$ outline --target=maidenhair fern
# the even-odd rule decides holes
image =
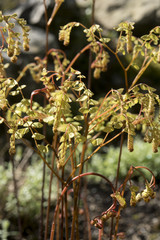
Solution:
[[[22,71],[16,79],[6,76],[6,66],[3,62],[3,52],[6,51],[12,62],[16,62],[17,58],[21,51],[21,34],[14,31],[15,24],[20,25],[22,32],[22,44],[25,51],[29,51],[29,28],[26,24],[25,20],[17,18],[16,14],[5,16],[0,11],[0,22],[6,26],[0,27],[0,31],[2,39],[0,58],[0,104],[1,112],[0,123],[6,125],[10,138],[10,146],[9,153],[13,156],[16,152],[16,144],[17,138],[34,150],[51,171],[51,182],[53,173],[62,188],[62,192],[58,196],[51,233],[51,240],[54,238],[55,224],[55,220],[59,224],[56,214],[62,201],[62,223],[64,220],[63,212],[65,211],[66,229],[67,227],[67,202],[64,209],[63,195],[67,201],[66,193],[69,186],[73,184],[74,200],[74,206],[72,227],[71,234],[73,240],[74,230],[78,231],[78,198],[80,195],[80,178],[90,175],[96,175],[101,177],[106,180],[111,187],[113,191],[112,197],[113,203],[107,210],[98,217],[91,221],[91,224],[103,230],[105,221],[112,217],[115,218],[115,227],[114,240],[118,237],[118,228],[120,212],[127,204],[123,193],[129,181],[131,193],[130,205],[135,206],[139,200],[144,200],[146,203],[156,196],[153,190],[155,183],[155,179],[152,171],[145,167],[145,168],[152,176],[150,183],[149,183],[139,169],[144,167],[130,167],[123,183],[120,187],[115,189],[110,181],[105,177],[96,173],[84,173],[84,167],[86,162],[91,160],[92,156],[109,143],[121,135],[126,134],[128,139],[127,143],[129,152],[134,151],[134,138],[137,133],[137,129],[141,130],[146,142],[152,143],[153,148],[153,152],[157,152],[160,144],[160,127],[159,120],[156,116],[156,109],[159,110],[160,100],[156,90],[144,83],[138,83],[143,74],[152,62],[159,63],[160,54],[159,45],[160,27],[156,27],[150,31],[150,33],[139,38],[133,36],[134,23],[126,22],[120,23],[116,30],[119,34],[115,49],[110,47],[109,43],[112,39],[103,37],[103,32],[100,26],[96,24],[88,28],[77,22],[71,22],[62,27],[59,33],[59,39],[65,46],[70,44],[70,35],[73,27],[81,27],[86,38],[86,46],[79,52],[75,56],[72,60],[68,60],[64,51],[57,49],[51,49],[47,51],[43,59],[36,57],[34,63],[29,63]],[[102,72],[107,71],[108,66],[110,59],[110,55],[113,54],[120,65],[124,74],[125,89],[111,89],[102,99],[94,100],[94,93],[87,87],[83,81],[85,77],[80,71],[74,68],[74,64],[83,53],[89,49],[93,54],[93,58],[90,66],[93,71],[93,75],[96,79],[100,78]],[[20,81],[28,69],[34,81],[42,83],[43,87],[32,92],[30,99],[26,99],[24,91],[25,85],[21,85]],[[131,178],[134,172],[141,174],[145,181],[146,187],[142,192],[138,192],[132,186]],[[131,81],[131,85],[129,87],[128,73],[132,68],[132,66],[139,70]],[[44,106],[36,102],[34,96],[41,93],[45,99]],[[47,24],[48,28],[53,18],[55,13],[63,1],[56,1],[55,8],[52,15]],[[52,166],[45,158],[45,154],[49,151],[53,151],[53,157]],[[8,99],[9,94],[14,97],[21,96],[21,100],[12,104]],[[128,53],[129,58],[129,63],[123,64],[122,57]],[[48,57],[50,56],[54,65],[48,70]],[[89,145],[93,145],[93,152],[88,154],[86,150]],[[142,64],[137,66],[137,61],[140,55],[143,59]],[[49,128],[50,136],[49,140],[44,130]],[[82,151],[77,154],[79,144],[82,144]],[[132,110],[136,105],[138,112],[136,113]],[[32,140],[30,144],[25,140],[29,138]],[[70,173],[65,169],[71,168]],[[77,180],[77,185],[73,182]],[[4,46],[6,42],[6,49]],[[101,236],[102,232],[98,234]]]

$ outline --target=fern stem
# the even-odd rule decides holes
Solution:
[[[68,204],[67,197],[67,193],[65,193],[65,240],[68,240],[69,238],[69,234],[68,230],[69,226],[68,225]]]
[[[103,179],[111,186],[113,193],[115,193],[115,189],[113,185],[109,179],[108,179],[103,175],[93,172],[86,172],[88,173],[83,173],[79,175],[78,175],[75,177],[68,183],[67,184],[62,191],[57,202],[57,204],[55,208],[53,221],[50,235],[50,240],[53,240],[54,238],[55,226],[57,215],[59,208],[60,202],[61,204],[62,197],[66,192],[68,188],[72,183],[80,178],[84,177],[85,176],[93,175],[101,177]]]
[[[153,60],[153,58],[151,58],[146,64],[145,66],[141,68],[141,69],[133,81],[130,88],[132,88],[134,85],[135,87],[135,85],[138,81],[142,75],[151,63]]]
[[[50,175],[49,189],[48,198],[47,213],[46,218],[45,233],[45,240],[47,240],[48,230],[49,219],[50,207],[51,195],[52,187],[53,173],[51,170]],[[54,137],[53,143],[53,147],[54,149],[56,148],[57,140],[57,131]],[[54,166],[55,156],[55,152],[53,152],[52,159],[51,167],[53,170]]]
[[[91,71],[92,56],[93,56],[92,53],[91,48],[89,51],[89,56],[88,71],[88,88],[91,89],[92,78],[91,74],[92,70]],[[92,7],[91,22],[91,26],[94,24],[95,20],[95,0],[92,0]]]
[[[63,240],[63,228],[64,214],[64,198],[63,196],[61,203],[61,240]],[[62,168],[62,178],[64,181],[64,165]],[[63,182],[61,184],[63,190],[64,186],[64,183]]]
[[[43,161],[43,167],[42,176],[42,180],[41,195],[41,207],[40,222],[40,228],[39,239],[42,240],[43,238],[43,231],[44,215],[44,195],[45,179],[45,175],[46,165]]]
[[[64,74],[68,73],[68,72],[73,65],[80,56],[80,55],[86,51],[86,50],[90,49],[91,45],[92,44],[89,44],[85,46],[81,51],[77,53],[75,57],[74,57],[69,65],[65,71]]]
[[[13,155],[11,155],[10,158],[12,165],[12,173],[13,179],[14,189],[14,193],[16,201],[17,214],[18,218],[17,216],[18,222],[19,236],[19,240],[23,239],[22,238],[22,227],[20,213],[20,205],[18,195],[18,190],[16,178],[15,171],[15,167]]]
[[[118,161],[117,170],[116,179],[115,188],[117,191],[119,176],[120,167],[122,152],[122,150],[124,138],[124,133],[122,133],[120,143],[120,148]],[[111,224],[110,235],[110,239],[112,239],[113,227],[113,223],[114,219],[112,216]],[[118,227],[119,223],[119,218],[117,222],[116,220],[115,232],[117,236]],[[119,212],[118,213],[119,215]]]

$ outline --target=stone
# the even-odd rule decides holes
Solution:
[[[95,21],[101,25],[104,28],[109,30],[117,26],[120,22],[124,21],[128,21],[135,22],[138,26],[138,24],[142,26],[145,25],[155,25],[159,24],[160,16],[160,1],[158,0],[151,1],[149,0],[96,0],[95,3]],[[87,8],[91,7],[92,0],[76,0],[77,4],[83,8]]]

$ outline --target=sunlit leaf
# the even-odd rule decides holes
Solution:
[[[54,120],[54,116],[49,116],[45,118],[43,118],[43,121],[46,123],[52,122]]]
[[[3,109],[7,107],[8,100],[6,99],[0,99],[0,108]]]
[[[91,105],[98,105],[98,101],[91,99],[89,101],[90,106]]]
[[[71,123],[73,120],[73,118],[69,117],[67,117],[66,120],[67,123]]]
[[[137,70],[139,70],[140,66],[139,68],[139,65],[133,62],[132,66]]]
[[[99,41],[103,43],[107,43],[111,41],[111,39],[109,38],[100,38]]]
[[[143,35],[141,38],[142,40],[149,41],[150,39],[150,35]]]
[[[146,41],[145,46],[147,49],[152,49],[152,47],[149,42],[147,42]]]
[[[89,109],[84,107],[83,107],[79,109],[79,113],[80,112],[84,114],[87,114],[89,111]]]
[[[29,129],[27,128],[21,128],[23,129],[18,129],[15,133],[15,138],[17,139],[21,139],[25,134],[29,132]]]
[[[84,95],[88,95],[86,96],[91,97],[94,95],[92,91],[91,93],[91,90],[87,89],[84,91]]]
[[[84,101],[88,99],[88,96],[87,95],[83,95],[76,100],[77,101]]]
[[[37,146],[39,151],[42,153],[47,153],[48,151],[48,145],[44,146],[45,145],[40,145],[38,144]]]
[[[74,132],[70,132],[69,134],[69,138],[73,138],[75,136]]]
[[[135,185],[133,185],[130,187],[130,191],[137,192],[139,191],[139,187]]]
[[[82,136],[83,135],[78,135],[77,137],[76,135],[75,142],[78,143],[82,143],[86,141],[86,137]]]
[[[112,197],[114,198],[119,202],[120,206],[124,208],[126,206],[126,202],[125,198],[121,196],[119,192],[115,192],[117,193],[111,194],[111,198]]]
[[[32,127],[37,128],[42,128],[43,126],[43,124],[39,122],[34,122],[33,124],[32,122]]]
[[[61,132],[66,132],[68,125],[69,124],[62,124],[56,129]]]
[[[1,125],[4,121],[4,118],[0,117],[0,123]]]
[[[17,90],[20,90],[25,88],[26,86],[27,85],[22,85],[18,87]]]
[[[37,140],[42,140],[46,137],[45,136],[39,133],[35,133],[32,135],[32,139],[33,138]]]
[[[91,140],[91,143],[95,146],[100,145],[103,141],[103,139],[101,138],[97,138],[93,140]]]
[[[27,127],[32,126],[33,121],[32,123],[32,121],[27,121],[26,124],[25,122],[23,126]]]
[[[103,131],[109,133],[115,130],[114,129],[112,126],[108,127],[110,126],[106,126]]]
[[[84,120],[84,116],[82,115],[76,115],[74,118],[74,120],[79,120],[77,121]]]
[[[89,111],[91,114],[97,112],[98,108],[99,107],[93,107],[89,109]]]
[[[83,85],[79,85],[79,86],[72,88],[76,91],[80,91],[84,89],[84,86]]]
[[[15,96],[19,94],[21,92],[18,90],[14,91],[12,91],[9,93],[11,96]]]

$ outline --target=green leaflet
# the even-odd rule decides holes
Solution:
[[[98,105],[98,101],[97,101],[93,99],[89,99],[88,103],[91,105]]]
[[[1,125],[4,121],[4,118],[0,117],[0,123]]]
[[[0,107],[1,109],[5,109],[7,106],[8,100],[6,99],[0,99]]]
[[[31,126],[35,128],[42,128],[43,126],[43,124],[39,122],[34,122],[34,124],[33,122]]]
[[[122,208],[124,208],[126,206],[126,202],[125,198],[120,195],[120,192],[116,192],[113,194],[111,194],[111,197],[115,198],[119,203]]]
[[[18,87],[17,86],[17,90],[20,90],[26,88],[26,85],[22,85]]]
[[[84,116],[80,115],[76,115],[74,118],[74,120],[78,120],[79,121],[84,120]]]
[[[69,129],[68,124],[60,124],[57,129],[58,131],[63,132],[67,132],[65,131]],[[67,129],[67,127],[68,127],[68,128]]]
[[[103,138],[97,138],[93,140],[91,140],[91,143],[95,146],[102,144],[103,140]]]
[[[47,153],[49,149],[48,150],[48,145],[44,146],[45,145],[40,145],[38,144],[37,146],[39,151],[44,154],[45,153]]]
[[[21,92],[18,90],[14,91],[12,91],[9,93],[11,96],[15,96],[19,94]]]
[[[45,118],[42,120],[46,123],[50,123],[53,122],[54,118],[54,116],[49,116]]]
[[[17,139],[21,139],[25,134],[29,132],[29,129],[27,128],[21,128],[23,129],[18,129],[15,133],[15,138]]]
[[[32,135],[32,139],[33,138],[37,140],[42,140],[46,137],[45,136],[39,133],[35,133]]]
[[[77,101],[84,101],[88,99],[88,96],[87,95],[83,95],[76,100]]]
[[[109,38],[100,38],[99,41],[103,43],[107,43],[111,41],[111,39]]]
[[[82,114],[87,114],[89,111],[90,110],[86,107],[81,107],[83,108],[79,108],[79,112],[84,113]]]

